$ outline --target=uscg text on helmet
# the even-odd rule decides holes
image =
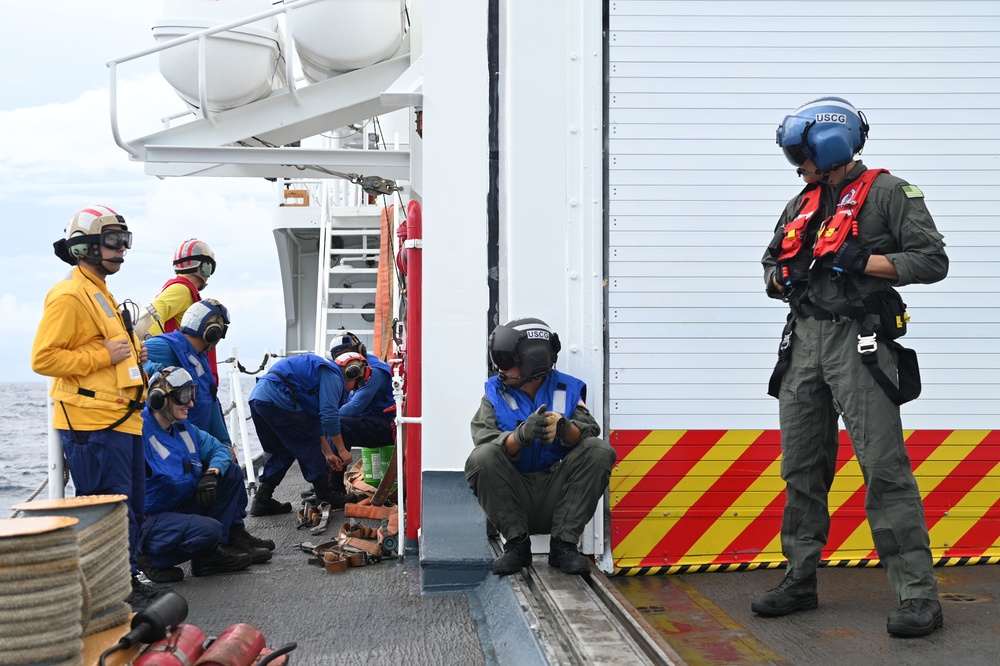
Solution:
[[[831,122],[843,124],[847,122],[846,114],[838,113],[817,113],[815,117],[815,122]]]
[[[549,340],[549,332],[541,330],[527,330],[526,333],[526,337],[530,339],[534,338]]]

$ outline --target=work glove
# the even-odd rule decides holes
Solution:
[[[547,405],[542,405],[514,430],[515,441],[522,447],[528,446],[536,438],[544,440],[548,429],[548,418],[546,413]]]
[[[546,415],[547,419],[545,436],[542,440],[546,443],[552,443],[557,437],[560,438],[565,433],[568,423],[564,416],[556,412],[548,412]]]
[[[842,273],[863,273],[871,255],[871,251],[862,247],[852,238],[847,238],[834,255],[833,263],[831,267],[835,272]]]
[[[207,473],[202,475],[198,483],[195,493],[195,500],[199,506],[206,508],[210,508],[216,500],[218,483],[218,475],[213,473],[211,474]]]

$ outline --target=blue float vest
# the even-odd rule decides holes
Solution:
[[[276,382],[284,386],[291,392],[291,396],[297,407],[310,414],[317,416],[320,412],[319,403],[320,367],[332,369],[341,382],[341,392],[343,398],[343,376],[341,368],[326,358],[313,354],[304,354],[283,359],[275,364],[268,373],[257,380]]]
[[[183,368],[196,380],[196,397],[194,405],[189,411],[187,420],[200,429],[210,432],[212,419],[212,410],[215,406],[216,394],[216,384],[206,352],[198,353],[180,330],[159,336],[169,345]]]
[[[146,489],[145,514],[150,515],[172,510],[191,498],[202,475],[203,467],[198,446],[198,434],[187,428],[183,422],[172,425],[169,431],[164,431],[147,406],[143,411],[143,439],[146,464]]]
[[[392,392],[392,371],[390,366],[374,355],[368,354],[366,359],[373,372],[380,370],[385,372],[389,376],[389,381],[383,391],[372,399],[369,408],[371,412],[384,413],[387,419],[393,417],[395,410],[395,401]]]
[[[541,385],[533,402],[524,391],[505,387],[497,375],[492,377],[486,382],[486,395],[494,408],[498,425],[503,431],[512,431],[542,404],[548,405],[547,410],[563,414],[567,419],[571,417],[581,399],[586,397],[586,386],[581,380],[553,369]],[[514,464],[522,473],[546,470],[572,451],[557,439],[550,444],[544,444],[536,439],[521,450],[520,456]]]

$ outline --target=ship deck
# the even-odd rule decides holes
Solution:
[[[693,666],[725,664],[912,664],[994,664],[1000,651],[1000,567],[988,565],[938,568],[945,619],[944,629],[925,639],[898,639],[885,633],[885,619],[896,604],[882,568],[832,568],[820,570],[820,608],[782,618],[759,618],[749,610],[751,596],[778,583],[784,571],[766,570],[643,577],[606,577],[595,568],[590,576],[567,577],[547,566],[544,556],[535,555],[533,566],[520,575],[499,579],[487,574],[478,587],[451,594],[424,594],[418,556],[411,555],[332,574],[313,564],[297,544],[333,539],[344,517],[336,512],[325,536],[297,529],[294,514],[247,518],[248,529],[279,544],[271,561],[238,573],[185,580],[171,586],[189,601],[188,621],[212,636],[234,623],[249,623],[261,630],[272,649],[294,641],[298,646],[290,655],[292,664],[325,666],[337,662],[377,664],[404,663],[473,666],[479,664],[687,664]],[[294,468],[276,494],[295,503],[304,484]],[[486,533],[468,536],[486,541]]]

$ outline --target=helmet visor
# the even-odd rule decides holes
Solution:
[[[113,229],[109,230],[102,230],[100,234],[100,244],[108,249],[117,250],[124,248],[129,250],[132,245],[132,232],[125,230],[118,230]]]
[[[509,370],[518,364],[516,359],[513,353],[505,351],[491,351],[490,356],[492,361],[500,370],[505,371]]]
[[[777,130],[776,141],[781,148],[788,161],[795,166],[802,166],[812,155],[807,142],[807,135],[811,126],[815,124],[815,119],[794,115],[786,116]]]
[[[195,400],[196,388],[194,385],[189,385],[172,390],[168,395],[173,402],[178,405],[185,405],[189,404]]]

